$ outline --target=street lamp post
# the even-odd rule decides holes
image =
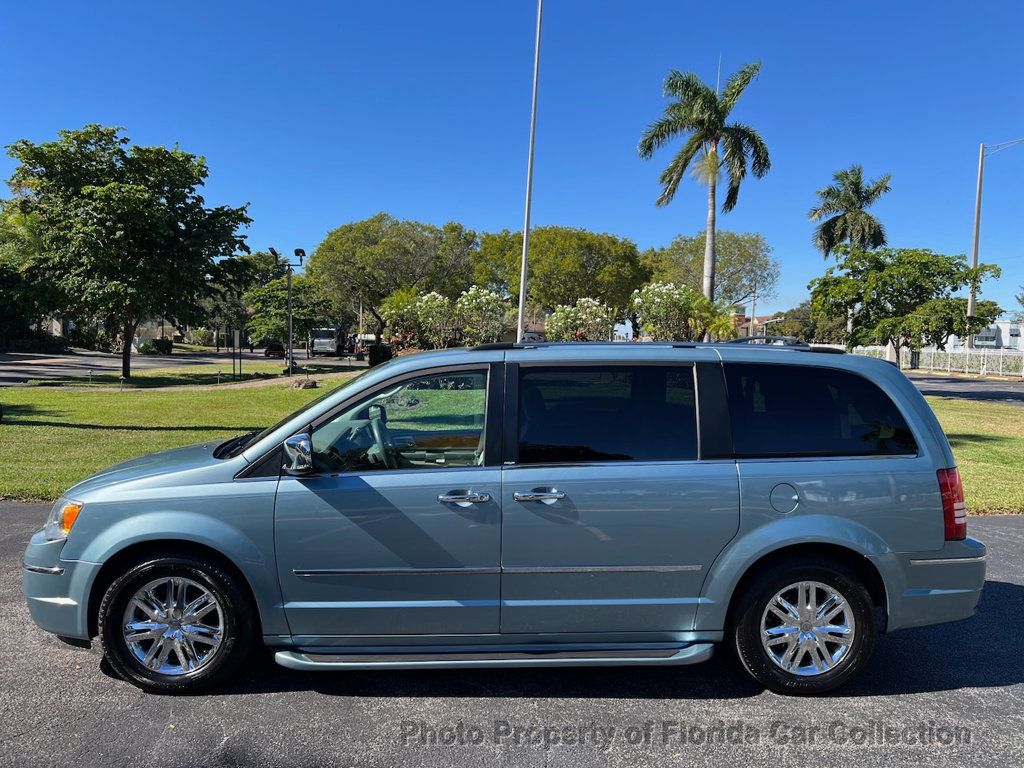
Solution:
[[[524,220],[518,312],[517,327],[517,341],[523,341],[525,333],[525,317],[530,227],[536,121],[540,56],[543,0],[537,0],[537,11],[534,68],[531,113]]]
[[[993,154],[1007,148],[1024,143],[1024,138],[986,146],[983,142],[979,146],[979,151],[972,247],[971,267],[975,269],[978,267],[980,235],[981,202],[982,198],[984,166],[985,154]],[[968,318],[973,317],[976,310],[977,284],[972,282],[969,292],[967,311]],[[974,335],[970,334],[966,340],[966,346],[969,350],[974,347]]]
[[[268,251],[279,263],[283,263],[287,272],[287,311],[288,341],[286,353],[287,359],[286,376],[292,377],[294,365],[293,356],[293,323],[292,300],[292,282],[293,268],[302,266],[306,255],[304,249],[300,248],[293,249],[298,261],[297,265],[285,260],[273,247],[269,247]]]

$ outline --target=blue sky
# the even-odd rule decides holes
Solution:
[[[171,3],[48,2],[7,4],[0,20],[0,46],[6,63],[0,141],[52,139],[58,129],[94,122],[123,125],[137,143],[179,144],[208,158],[212,173],[206,196],[211,203],[251,203],[250,246],[313,249],[331,227],[381,211],[440,224],[453,218],[479,230],[521,227],[535,8],[532,0],[281,3],[177,2]],[[579,226],[629,237],[643,247],[665,244],[676,234],[699,232],[705,217],[705,192],[690,180],[669,208],[655,208],[658,175],[669,154],[642,163],[635,154],[639,134],[662,109],[661,82],[669,69],[693,70],[713,82],[720,53],[726,74],[747,61],[762,60],[762,73],[745,94],[734,116],[757,127],[770,148],[774,168],[765,179],[746,181],[736,210],[719,218],[721,228],[764,233],[783,267],[779,294],[764,310],[790,307],[806,296],[806,283],[825,269],[812,245],[807,211],[833,171],[859,161],[869,176],[892,172],[892,191],[874,210],[887,226],[891,244],[957,253],[969,251],[978,143],[1024,138],[1024,3],[1006,2],[731,3],[714,13],[694,2],[546,0],[534,202],[534,223]],[[1002,265],[1004,277],[985,291],[1009,309],[1024,277],[1024,145],[988,158],[981,259]],[[8,177],[14,165],[4,156],[0,176]]]

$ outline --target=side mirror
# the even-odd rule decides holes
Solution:
[[[306,433],[301,433],[290,437],[283,443],[283,450],[285,458],[284,471],[291,475],[301,475],[313,472],[312,445],[310,435]]]

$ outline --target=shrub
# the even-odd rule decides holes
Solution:
[[[462,293],[455,303],[455,312],[458,324],[461,328],[463,341],[468,346],[497,341],[510,326],[507,308],[500,295],[493,291],[475,285]]]
[[[545,337],[552,341],[605,341],[610,338],[614,324],[614,310],[596,299],[584,298],[578,300],[575,305],[560,305],[547,317],[545,324]]]
[[[729,308],[712,302],[695,290],[685,285],[677,286],[672,283],[652,283],[632,292],[631,308],[638,319],[642,334],[655,340],[672,341],[693,341],[701,339],[707,333],[719,338],[735,337],[735,329]]]
[[[172,354],[173,347],[171,339],[165,338],[157,338],[150,341],[154,349],[156,354],[164,355],[168,355]]]
[[[381,316],[391,329],[392,337],[400,338],[399,349],[415,344],[420,332],[417,308],[419,298],[412,287],[397,290],[384,299],[381,304],[380,311]]]
[[[190,336],[191,343],[202,346],[213,346],[214,334],[212,330],[204,328],[195,328],[190,330],[189,336]]]
[[[451,300],[435,292],[431,292],[421,297],[416,304],[417,321],[420,327],[420,334],[424,343],[435,349],[443,348],[451,345],[456,337],[458,324],[455,311],[455,306]]]
[[[67,340],[62,336],[56,336],[44,331],[34,329],[6,342],[6,351],[13,352],[33,352],[47,354],[56,354],[67,350],[68,346]]]

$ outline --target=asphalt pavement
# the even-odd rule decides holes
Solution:
[[[1001,403],[1024,406],[1024,379],[984,379],[967,376],[948,376],[908,372],[909,377],[923,394],[928,395]]]
[[[94,375],[117,373],[121,370],[121,355],[77,349],[74,353],[50,355],[31,353],[16,353],[0,354],[0,386],[22,384],[29,380],[70,378],[83,379],[88,377],[91,370]],[[229,371],[232,365],[230,354],[226,349],[222,354],[181,352],[169,356],[132,354],[132,370],[213,364],[220,363]],[[257,348],[253,353],[243,349],[243,366],[256,362],[264,362],[268,360],[262,349]],[[352,358],[317,357],[315,361],[318,366],[348,364]],[[301,365],[306,361],[305,352],[297,351],[295,357],[296,364]],[[269,358],[280,360],[283,368],[285,362],[280,358]]]
[[[21,596],[20,554],[31,531],[41,523],[48,506],[0,502],[0,766],[267,766],[538,766],[731,766],[752,764],[892,766],[895,762],[922,765],[997,766],[1024,765],[1024,517],[970,518],[970,533],[989,544],[989,579],[976,616],[963,622],[882,635],[868,670],[847,687],[824,698],[787,698],[759,690],[723,651],[708,663],[686,667],[297,673],[275,666],[267,653],[257,654],[248,670],[228,688],[198,697],[150,696],[113,677],[97,651],[71,647],[33,626]]]

